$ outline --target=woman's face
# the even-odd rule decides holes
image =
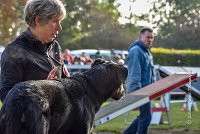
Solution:
[[[61,22],[62,18],[60,17],[56,17],[58,18],[49,19],[51,20],[47,21],[47,23],[43,24],[39,23],[39,20],[38,22],[36,17],[36,26],[35,31],[36,29],[36,35],[39,40],[43,43],[48,43],[53,41],[58,35],[58,34],[62,29]]]

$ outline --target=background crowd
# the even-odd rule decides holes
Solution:
[[[98,58],[102,58],[108,60],[113,61],[119,64],[125,64],[125,60],[127,55],[122,53],[114,53],[111,49],[110,52],[111,50],[111,55],[107,57],[106,57],[99,52],[101,51],[97,51],[94,55],[88,54],[87,53],[83,51],[82,53],[74,55],[75,54],[71,54],[71,51],[69,49],[65,49],[65,50],[62,54],[62,60],[63,60],[65,64],[69,65],[73,64],[77,65],[81,65],[92,64],[94,60]]]

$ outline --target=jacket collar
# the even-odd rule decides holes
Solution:
[[[145,45],[140,39],[137,39],[128,49],[129,52],[130,50],[133,46],[138,46],[145,51],[149,52],[150,49],[146,46]]]
[[[149,49],[139,38],[136,42],[138,43],[134,43],[144,50],[148,52],[149,50]]]
[[[47,53],[51,45],[51,43],[52,45],[54,41],[50,43],[46,44],[44,44],[40,41],[33,35],[29,29],[28,27],[22,34],[21,37],[24,41],[25,39],[25,43],[26,43],[24,47],[27,47],[33,50],[34,51],[41,53]]]

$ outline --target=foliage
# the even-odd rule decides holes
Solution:
[[[137,29],[133,24],[129,24],[125,26],[119,24],[118,19],[120,15],[113,3],[115,1],[109,0],[100,1],[98,0],[89,0],[91,1],[85,0],[67,0],[69,1],[65,1],[68,12],[67,18],[62,22],[63,29],[58,39],[64,49],[67,48],[71,49],[92,48],[109,49],[113,48],[118,49],[127,49],[128,46],[132,41],[131,37],[133,37],[134,31],[137,31]],[[132,29],[132,34],[129,34],[130,29],[128,29],[128,27]]]
[[[0,34],[0,43],[1,45],[5,45],[6,44],[12,40],[19,34],[22,29],[23,27],[24,29],[25,23],[23,21],[23,6],[26,0],[19,0],[21,1],[13,0],[0,0]]]
[[[200,48],[200,42],[199,37],[200,33],[200,29],[198,28],[200,24],[200,0],[160,0],[148,1],[152,3],[152,7],[148,13],[139,15],[139,16],[131,12],[129,17],[126,18],[131,22],[123,25],[118,22],[119,17],[122,16],[116,8],[120,5],[116,5],[115,0],[62,0],[66,6],[67,14],[66,20],[65,18],[62,23],[63,29],[59,35],[58,39],[63,49],[67,48],[72,49],[91,48],[112,49],[110,48],[121,49],[127,49],[130,44],[136,39],[140,28],[137,24],[141,21],[146,21],[152,24],[157,31],[155,38],[155,47],[160,47],[180,49],[196,49]],[[23,10],[26,0],[0,0],[0,44],[5,45],[15,38],[20,32],[26,28],[26,25],[23,19]],[[132,0],[128,2],[135,2],[135,0]],[[134,22],[134,24],[130,23]]]
[[[168,54],[177,54],[192,55],[193,54],[200,55],[200,50],[196,50],[186,49],[173,49],[159,48],[153,48],[151,49],[153,53]]]
[[[172,48],[181,49],[195,49],[200,48],[199,44],[200,42],[199,38],[200,32],[199,28],[200,24],[200,0],[155,0],[155,2],[153,2],[153,8],[150,10],[149,17],[152,20],[148,20],[151,22],[157,27],[159,27],[158,34],[155,41],[155,46],[158,47]]]
[[[172,48],[179,49],[196,49],[200,48],[199,44],[200,44],[199,36],[200,34],[200,29],[198,28],[200,25],[200,0],[155,0],[151,1],[147,1],[153,5],[150,9],[148,13],[138,15],[132,14],[131,19],[133,18],[136,22],[136,23],[140,21],[145,21],[152,25],[156,30],[157,36],[156,34],[155,41],[155,46],[158,47]]]
[[[139,27],[138,27],[133,24],[129,24],[123,25],[119,24],[118,19],[120,15],[114,3],[114,0],[105,0],[101,1],[97,0],[62,0],[66,7],[67,12],[67,16],[62,22],[62,27],[63,29],[59,35],[57,39],[61,45],[63,49],[67,48],[72,49],[91,48],[112,49],[110,48],[121,49],[127,49],[128,47],[136,37],[138,32]],[[9,0],[1,2],[0,9],[0,38],[1,36],[0,45],[5,45],[18,36],[23,29],[27,28],[23,19],[23,10],[26,0],[19,1],[15,0]]]
[[[165,66],[189,66],[198,67],[200,63],[200,50],[177,50],[173,49],[159,48],[152,48],[152,51],[154,59],[154,63],[157,64]]]

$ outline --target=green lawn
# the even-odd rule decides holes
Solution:
[[[174,103],[176,104],[171,104],[170,119],[171,117],[171,124],[152,125],[151,124],[150,129],[172,129],[186,131],[194,131],[200,133],[200,112],[199,110],[198,112],[194,111],[192,111],[192,120],[191,118],[192,123],[190,124],[187,123],[188,119],[188,112],[184,111],[181,110],[183,105],[183,103]],[[95,127],[95,131],[103,131],[118,132],[122,132],[128,125],[129,124],[125,123],[125,119],[126,115],[122,115],[107,123],[100,126]],[[130,121],[135,118],[138,113],[138,111],[131,111],[129,117],[129,121]],[[197,105],[199,109],[200,110],[200,100],[199,102],[198,100]],[[163,113],[163,119],[167,120],[166,119],[166,115],[167,114]]]
[[[183,105],[182,103],[171,104],[170,119],[171,117],[171,124],[152,125],[150,126],[150,130],[151,128],[156,129],[176,129],[184,131],[194,131],[200,133],[200,101],[197,101],[197,105],[199,110],[198,112],[194,111],[192,111],[192,120],[191,118],[192,124],[189,124],[187,123],[188,119],[188,112],[184,111],[181,110]],[[107,123],[102,125],[95,128],[94,131],[103,131],[118,132],[122,132],[128,125],[129,124],[125,123],[125,119],[126,115],[122,115]],[[129,121],[130,121],[135,118],[138,113],[137,109],[133,111],[131,111],[129,117]],[[167,120],[166,119],[166,115],[167,114],[163,113],[163,119]],[[1,103],[0,101],[0,105],[1,107]]]

